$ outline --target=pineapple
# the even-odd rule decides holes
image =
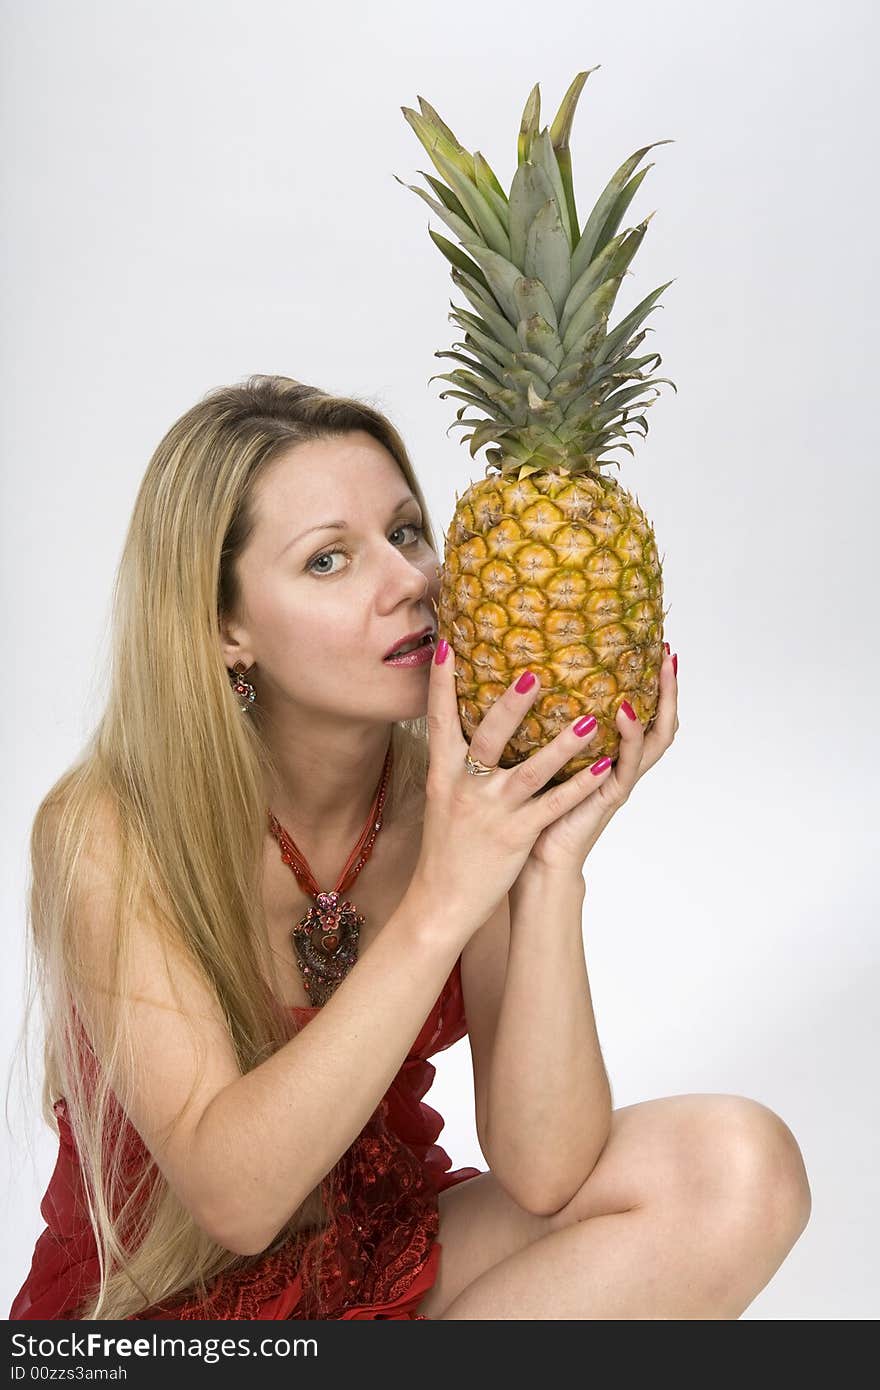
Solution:
[[[640,302],[611,332],[607,326],[614,300],[653,213],[634,229],[616,230],[649,167],[629,178],[650,145],[636,152],[617,170],[579,231],[572,183],[569,138],[576,102],[591,70],[576,74],[549,129],[540,130],[540,91],[536,83],[524,108],[518,141],[518,163],[508,198],[481,152],[468,153],[432,107],[419,96],[421,112],[400,108],[445,182],[419,170],[440,201],[408,184],[452,230],[461,246],[429,229],[430,236],[452,265],[451,278],[475,312],[454,307],[448,317],[465,332],[455,351],[435,353],[462,365],[436,377],[457,387],[440,393],[466,402],[456,413],[473,455],[487,443],[485,476],[460,496],[445,540],[437,628],[453,649],[459,714],[467,738],[494,702],[527,667],[540,678],[540,692],[501,756],[501,767],[512,767],[535,753],[576,717],[592,712],[600,725],[585,752],[573,758],[550,780],[560,783],[604,754],[616,759],[620,741],[614,715],[625,698],[647,729],[656,715],[663,650],[663,585],[654,532],[637,499],[602,472],[608,449],[626,449],[627,422],[646,430],[644,386],[669,379],[646,376],[647,363],[662,361],[658,354],[633,356],[648,330],[636,331],[671,280]],[[469,405],[483,413],[462,420]]]

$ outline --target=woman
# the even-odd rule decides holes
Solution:
[[[47,794],[33,823],[30,915],[46,1024],[44,1114],[59,1125],[59,1159],[41,1209],[47,1224],[9,1318],[551,1318],[738,1317],[785,1257],[809,1218],[809,1189],[795,1137],[770,1109],[737,1096],[675,1096],[613,1110],[593,1020],[581,938],[582,866],[590,848],[642,773],[670,746],[677,726],[675,663],[664,660],[658,716],[649,734],[620,706],[621,755],[536,795],[592,733],[584,719],[515,770],[498,767],[501,751],[540,691],[521,677],[489,710],[467,748],[457,719],[453,662],[387,654],[434,631],[439,561],[422,494],[398,432],[374,408],[276,376],[214,391],[176,422],[154,453],[140,489],[119,570],[107,708],[84,754]],[[456,1169],[436,1142],[443,1118],[421,1101],[435,1072],[427,1057],[468,1032],[474,1059],[476,1128],[491,1169]]]

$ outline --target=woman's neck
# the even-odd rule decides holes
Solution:
[[[340,746],[334,741],[331,753],[326,743],[314,747],[307,739],[293,740],[275,750],[273,769],[266,779],[266,803],[270,811],[293,838],[319,835],[333,842],[354,844],[367,824],[382,778],[391,735],[391,727],[372,728],[356,745]]]

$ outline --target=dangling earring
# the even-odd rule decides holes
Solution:
[[[245,680],[244,675],[254,667],[246,668],[243,662],[239,661],[235,665],[232,671],[228,671],[232,684],[234,693],[248,701],[240,705],[241,711],[247,713],[251,704],[255,701],[256,692],[254,685]]]

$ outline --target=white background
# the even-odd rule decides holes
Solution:
[[[874,1319],[880,1310],[876,1264],[878,1177],[877,716],[877,550],[876,363],[868,345],[878,307],[875,87],[876,6],[864,3],[631,3],[619,7],[564,0],[544,9],[514,0],[428,6],[169,0],[2,4],[3,357],[2,480],[3,715],[2,1035],[11,1068],[22,1013],[26,842],[37,803],[75,756],[100,713],[111,585],[136,492],[150,454],[171,422],[213,386],[272,371],[375,401],[402,429],[442,536],[459,493],[484,470],[448,427],[460,402],[441,401],[435,354],[462,335],[447,319],[451,300],[466,308],[425,228],[448,229],[392,175],[425,188],[417,169],[435,170],[399,110],[425,96],[468,148],[481,150],[509,189],[522,106],[537,80],[548,125],[574,73],[601,63],[581,94],[571,142],[581,221],[619,164],[642,145],[665,139],[626,217],[629,226],[657,208],[611,323],[670,278],[642,351],[659,350],[668,386],[649,415],[650,433],[615,473],[652,518],[664,564],[667,633],[680,659],[680,731],[671,753],[641,781],[588,860],[584,931],[597,1023],[617,1107],[681,1092],[737,1092],[774,1108],[798,1136],[813,1189],[813,1218],[788,1260],[743,1316],[762,1319]],[[1,1192],[3,1316],[28,1269],[57,1141],[22,1105],[16,1066],[2,1141],[9,1171]],[[447,1119],[441,1140],[455,1165],[486,1166],[475,1140],[469,1050],[464,1040],[439,1057],[429,1100]]]

